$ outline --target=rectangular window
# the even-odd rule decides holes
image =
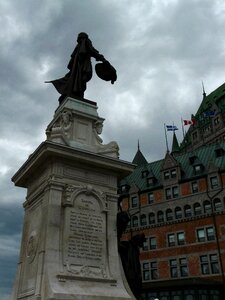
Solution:
[[[142,251],[143,250],[144,251],[148,251],[149,250],[148,247],[148,238],[146,238],[146,239],[143,243]]]
[[[148,203],[150,204],[154,203],[154,195],[151,191],[151,193],[148,193]]]
[[[210,227],[206,228],[206,233],[207,239],[208,241],[213,240],[215,240],[215,236],[214,229],[213,227]]]
[[[147,262],[143,263],[142,267],[143,273],[142,272],[143,276],[142,274],[143,278],[143,281],[155,280],[158,279],[158,271],[157,262],[155,261],[151,262]]]
[[[174,169],[170,171],[171,178],[176,178],[177,172],[176,174],[176,169]]]
[[[153,250],[151,249],[156,249],[156,238],[154,237],[150,237],[149,240],[150,249]]]
[[[198,183],[199,182],[195,181],[191,183],[192,185],[192,193],[197,193],[199,191],[198,188]]]
[[[179,193],[178,186],[174,186],[173,188],[172,186],[172,190],[173,198],[177,198],[179,195]]]
[[[217,274],[219,273],[219,269],[218,258],[217,254],[211,254],[209,255],[204,255],[200,256],[201,271],[203,275],[213,274]]]
[[[212,274],[216,274],[219,273],[219,267],[217,254],[211,254],[213,255],[209,255],[210,263],[211,270]]]
[[[170,247],[175,246],[175,235],[173,232],[172,234],[168,234],[168,246]]]
[[[165,171],[164,174],[164,179],[169,179],[170,178],[170,174],[169,171]]]
[[[185,256],[184,258],[174,259],[173,259],[169,261],[170,269],[171,278],[183,277],[187,277],[188,276],[188,272],[187,259]]]
[[[171,190],[172,189],[168,188],[166,190],[165,188],[166,199],[168,200],[172,198]]]
[[[177,245],[184,245],[185,243],[185,236],[184,232],[180,232],[176,233],[172,233],[168,234],[167,239],[169,248],[170,247]]]
[[[174,198],[180,197],[179,196],[179,190],[178,186],[175,186],[171,188],[166,188],[165,191],[165,196],[167,200]]]
[[[143,263],[143,281],[147,281],[150,280],[150,276],[149,263]]]
[[[150,264],[151,272],[151,280],[155,280],[158,279],[158,275],[157,262],[153,261],[155,262],[151,262]]]
[[[138,207],[138,197],[137,196],[133,196],[132,198],[131,196],[131,207],[134,208]]]
[[[197,229],[197,238],[198,242],[203,242],[208,241],[215,240],[215,238],[214,227],[208,227],[204,228],[201,228]]]
[[[172,259],[171,261],[170,259],[170,270],[171,278],[175,278],[178,277],[177,262],[177,260],[176,259]]]
[[[201,271],[203,275],[209,274],[209,264],[207,255],[202,255],[204,256],[200,256]]]
[[[210,178],[211,188],[214,189],[218,187],[218,178],[219,177],[215,176]]]
[[[184,232],[181,232],[177,233],[177,244],[180,245],[184,245],[185,243],[185,239]]]
[[[180,275],[181,277],[185,277],[188,276],[188,271],[187,262],[187,258],[181,258],[179,259],[180,271]]]
[[[199,242],[204,242],[205,240],[205,232],[204,228],[200,228],[202,229],[197,229],[197,238]]]

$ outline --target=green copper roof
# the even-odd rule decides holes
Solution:
[[[198,116],[204,112],[207,111],[209,111],[212,107],[215,102],[217,104],[219,108],[224,108],[225,100],[225,83],[223,84],[211,93],[205,97],[204,96],[201,104],[195,116],[197,117]]]
[[[207,126],[212,123],[211,122],[211,117],[207,117],[203,116],[204,111],[205,112],[214,111],[216,105],[221,113],[225,114],[225,83],[219,87],[208,95],[206,96],[204,95],[201,103],[198,109],[196,114],[192,116],[196,121],[196,122],[195,126],[191,125],[186,134],[185,137],[180,146],[180,149],[185,149],[186,147],[187,146],[191,144],[191,132],[193,128],[202,128]]]
[[[175,153],[176,151],[176,153],[180,151],[180,149],[177,138],[175,133],[174,131],[173,136],[172,151],[170,152]]]
[[[138,149],[138,150],[132,162],[132,163],[137,165],[138,166],[142,166],[147,164],[148,163],[141,151]]]
[[[181,168],[182,174],[181,180],[193,180],[197,176],[203,176],[207,174],[210,163],[217,167],[221,169],[221,170],[225,170],[225,151],[222,151],[223,155],[217,156],[216,152],[219,148],[225,150],[225,146],[225,142],[224,142],[220,144],[214,144],[202,147],[195,150],[181,155],[177,155],[175,158],[179,163]],[[134,170],[132,174],[123,179],[120,183],[120,185],[127,184],[131,186],[133,184],[137,185],[140,190],[141,191],[153,189],[163,185],[160,176],[160,171],[164,163],[164,159],[153,162],[146,164],[148,165],[138,167]],[[143,171],[145,171],[148,170],[150,174],[154,176],[156,180],[154,186],[149,186],[146,179],[150,176],[143,177]],[[199,175],[195,175],[194,170],[194,165],[199,164],[203,166],[202,173]],[[194,164],[190,162],[190,158],[195,156]]]

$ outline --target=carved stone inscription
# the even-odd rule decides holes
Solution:
[[[103,218],[101,215],[88,211],[80,211],[70,210],[70,237],[68,243],[68,258],[91,260],[96,261],[102,261],[103,257],[103,252],[104,242],[102,237],[103,231]]]
[[[105,214],[100,207],[99,201],[95,196],[85,193],[80,193],[74,201],[74,207],[66,207],[64,237],[64,262],[67,266],[68,271],[81,276],[85,275],[88,272],[84,272],[84,270],[88,270],[89,276],[92,272],[93,276],[100,273],[102,278],[107,268],[106,265],[106,218]]]

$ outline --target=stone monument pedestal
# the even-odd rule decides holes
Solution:
[[[117,249],[117,230],[116,225],[117,203],[117,181],[132,172],[134,166],[118,159],[118,147],[115,141],[103,146],[97,126],[102,127],[103,119],[98,117],[96,104],[92,102],[85,102],[70,98],[67,98],[63,104],[56,110],[53,120],[47,128],[47,140],[40,145],[12,178],[16,186],[27,188],[27,196],[24,205],[25,213],[20,256],[12,300],[43,300],[68,300],[115,299],[119,300],[134,299],[123,275]]]

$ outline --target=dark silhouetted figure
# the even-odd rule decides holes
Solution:
[[[103,62],[96,65],[96,72],[99,77],[104,80],[114,82],[117,78],[116,71],[110,64],[92,45],[92,43],[87,34],[83,32],[78,34],[77,40],[77,44],[72,54],[71,53],[71,58],[67,67],[69,71],[64,77],[54,80],[45,82],[52,83],[56,89],[61,95],[59,99],[59,103],[62,103],[66,96],[79,98],[83,99],[84,95],[84,91],[86,90],[87,83],[92,77],[92,70],[91,57],[93,57],[98,61]]]
[[[138,234],[134,236],[128,241],[119,241],[122,235],[125,230],[130,219],[129,215],[125,212],[119,212],[117,215],[117,223],[118,245],[118,249],[121,259],[125,275],[131,290],[137,300],[141,298],[142,279],[140,262],[139,258],[140,252],[140,248],[142,248],[144,243],[146,239],[144,234]]]

